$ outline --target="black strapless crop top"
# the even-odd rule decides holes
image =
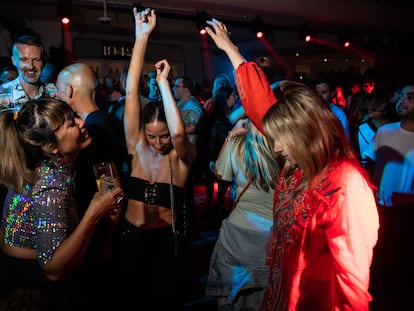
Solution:
[[[127,198],[133,200],[140,201],[150,205],[154,205],[163,207],[171,209],[170,188],[170,183],[154,183],[152,184],[148,181],[135,177],[129,177],[127,187]],[[179,206],[181,205],[184,199],[184,188],[173,185],[174,205]]]

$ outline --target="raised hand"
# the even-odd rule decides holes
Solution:
[[[245,118],[238,120],[231,132],[235,134],[236,135],[245,135],[249,130],[251,125],[249,119]]]
[[[156,25],[156,16],[155,11],[148,8],[140,12],[138,12],[136,7],[133,8],[133,13],[135,20],[135,33],[136,37],[141,36],[139,35],[149,34],[152,32]]]
[[[218,48],[222,50],[226,53],[230,60],[234,69],[237,69],[238,66],[245,61],[244,57],[240,53],[237,46],[232,42],[229,36],[230,33],[225,24],[214,18],[213,19],[205,22],[211,27],[205,27],[205,29],[208,34],[213,40]]]
[[[206,27],[205,29],[210,36],[213,40],[219,49],[224,50],[228,47],[233,45],[233,44],[230,39],[229,35],[230,33],[227,28],[225,24],[218,20],[214,18],[212,20],[206,21],[207,24],[211,26],[212,27]]]
[[[165,59],[158,61],[155,65],[155,66],[157,73],[157,83],[158,81],[166,79],[167,81],[170,70],[170,65],[166,59]]]

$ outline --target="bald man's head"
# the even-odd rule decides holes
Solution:
[[[85,103],[94,102],[94,100],[96,89],[96,78],[94,73],[88,65],[81,63],[76,63],[67,66],[60,71],[56,83],[59,98],[67,102],[72,108],[74,110],[78,112],[86,107],[78,107],[78,104]]]
[[[71,84],[74,87],[82,89],[84,91],[90,92],[91,90],[95,90],[96,86],[96,80],[95,75],[91,68],[87,65],[82,63],[75,63],[64,68],[59,74],[58,79],[61,78],[67,83]]]

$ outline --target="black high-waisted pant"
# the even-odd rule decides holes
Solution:
[[[126,220],[122,220],[120,224],[115,250],[116,275],[118,280],[120,299],[120,304],[126,308],[137,309],[141,305],[153,306],[155,310],[168,307],[168,310],[182,310],[183,296],[182,290],[184,277],[182,262],[182,258],[175,256],[175,240],[170,226],[163,228],[146,230],[138,228]]]

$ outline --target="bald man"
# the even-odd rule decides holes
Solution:
[[[99,110],[95,102],[96,86],[96,82],[95,75],[91,68],[85,64],[81,63],[75,63],[62,69],[58,76],[56,83],[57,89],[57,96],[61,99],[67,102],[78,115],[80,117],[85,120],[89,113]]]
[[[85,120],[87,130],[92,138],[93,142],[90,147],[81,152],[76,161],[75,166],[76,174],[78,207],[81,213],[85,211],[97,188],[92,166],[101,162],[115,162],[120,176],[122,178],[125,143],[123,139],[122,127],[118,120],[109,115],[106,111],[100,111],[95,101],[96,87],[95,75],[91,68],[87,65],[82,63],[76,63],[63,68],[58,75],[56,83],[58,97],[67,102],[80,118]]]
[[[107,112],[99,110],[95,101],[96,85],[95,74],[88,65],[81,63],[74,63],[62,69],[57,78],[56,85],[58,90],[57,94],[59,98],[67,102],[77,114],[81,118],[85,120],[85,125],[92,139],[92,144],[81,152],[77,158],[74,167],[75,173],[76,196],[79,216],[83,215],[96,191],[98,191],[92,165],[103,162],[114,162],[118,170],[122,186],[124,186],[123,163],[126,148],[119,120],[111,116]],[[89,251],[89,256],[85,266],[84,282],[86,295],[86,309],[99,307],[99,303],[103,302],[102,309],[106,308],[107,298],[113,285],[109,277],[110,273],[109,266],[100,264],[110,262],[112,248],[104,248],[104,253],[98,241],[104,240],[106,246],[111,246],[113,240],[116,224],[113,219],[108,218],[106,225],[99,228]]]

